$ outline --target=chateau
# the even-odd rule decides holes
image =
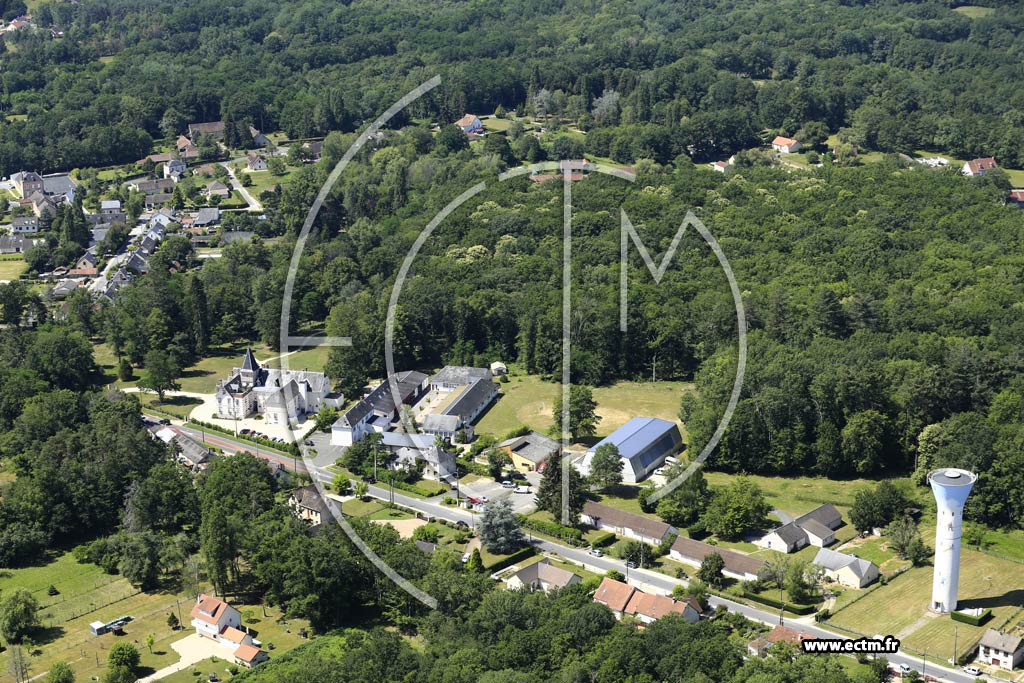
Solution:
[[[240,368],[233,368],[230,378],[219,382],[216,390],[217,412],[220,418],[244,418],[254,414],[262,414],[268,425],[285,425],[302,415],[316,413],[325,402],[329,405],[340,402],[330,396],[330,380],[324,373],[267,368],[260,365],[251,350],[247,349]]]

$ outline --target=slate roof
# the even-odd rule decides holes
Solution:
[[[220,217],[220,211],[216,208],[203,208],[198,211],[193,221],[193,225],[201,226],[202,225],[208,225],[217,222]]]
[[[501,448],[507,448],[513,453],[535,464],[541,463],[559,451],[560,445],[554,440],[542,434],[532,431],[525,435],[506,440],[497,445]]]
[[[77,186],[69,174],[54,174],[42,177],[44,193],[51,195],[64,195],[74,192]]]
[[[196,466],[205,462],[210,458],[210,450],[205,446],[185,435],[178,433],[173,440],[180,450],[180,455],[192,465]]]
[[[672,530],[671,526],[662,521],[597,503],[589,501],[584,505],[583,513],[588,516],[599,520],[602,524],[634,530],[637,534],[653,539],[661,540]]]
[[[560,589],[580,580],[579,576],[572,572],[556,566],[545,560],[523,568],[513,575],[517,577],[525,584],[530,585],[537,581],[544,582],[554,589]]]
[[[807,534],[811,534],[819,538],[824,539],[828,538],[833,535],[833,530],[813,519],[809,519],[799,525]]]
[[[802,526],[804,522],[812,519],[832,530],[839,528],[843,523],[842,514],[830,503],[826,503],[807,513],[796,518],[794,521],[797,525]]]
[[[849,566],[856,576],[863,578],[874,564],[869,561],[850,554],[842,553],[825,548],[821,548],[815,557],[813,562],[831,571],[838,571]]]
[[[461,420],[458,415],[436,414],[429,414],[423,419],[422,427],[424,431],[439,432],[454,432],[458,430],[460,425]]]
[[[806,533],[795,522],[791,522],[774,529],[771,533],[776,535],[788,546],[793,546],[807,541]]]
[[[489,403],[498,394],[498,386],[488,377],[477,379],[442,411],[442,415],[458,416],[461,421],[467,422],[475,417],[479,412],[481,407]],[[491,371],[487,370],[488,376]]]
[[[979,645],[997,650],[1001,652],[1014,653],[1024,647],[1024,638],[1008,633],[1000,632],[995,629],[989,628],[979,641]]]
[[[715,546],[689,538],[679,537],[672,546],[672,550],[696,563],[701,562],[708,554],[717,553],[723,558],[726,570],[739,575],[747,574],[756,575],[761,571],[765,563],[760,560],[732,550]]]
[[[491,379],[491,371],[487,368],[478,368],[463,366],[446,366],[437,373],[431,379],[431,384],[462,385],[467,385],[478,379],[484,378]]]
[[[331,512],[325,500],[319,494],[314,485],[308,485],[294,490],[290,497],[295,500],[295,504],[301,507],[317,512],[321,515],[321,519],[326,519],[330,517]]]

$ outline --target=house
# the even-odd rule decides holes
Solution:
[[[384,433],[390,428],[390,423],[398,417],[402,406],[415,404],[428,390],[428,375],[415,371],[404,371],[393,375],[373,389],[370,393],[351,407],[332,425],[331,436],[332,445],[350,446],[372,432]],[[395,404],[396,393],[400,404]]]
[[[44,193],[44,184],[42,176],[36,172],[28,171],[22,171],[12,175],[10,179],[19,197],[25,199],[29,197],[36,192]]]
[[[395,460],[388,465],[393,469],[402,467],[410,468],[419,467],[419,461],[423,462],[422,478],[445,482],[454,482],[457,472],[455,455],[437,447],[433,435],[420,433],[408,433],[396,431],[387,431],[381,435],[381,444],[395,456]]]
[[[53,300],[62,300],[75,291],[81,284],[79,281],[68,279],[60,282],[50,290],[49,295]]]
[[[142,159],[138,160],[136,163],[141,166],[149,162],[154,164],[165,163],[176,158],[175,154],[170,152],[166,153],[157,153],[148,155]]]
[[[417,540],[413,542],[419,550],[426,554],[431,555],[435,553],[439,547],[437,544],[432,543],[424,541]]]
[[[656,545],[662,542],[671,534],[678,534],[678,529],[660,520],[629,512],[590,501],[584,505],[581,517],[582,522],[600,530],[612,531],[618,535]]]
[[[781,136],[776,136],[771,143],[773,150],[782,154],[788,154],[797,152],[801,148],[801,144],[798,140]]]
[[[457,394],[448,403],[440,413],[427,415],[424,419],[422,427],[423,431],[448,438],[453,438],[457,432],[462,431],[466,434],[467,440],[472,438],[472,424],[498,395],[498,385],[490,379],[490,370],[484,370],[487,375],[478,377],[459,389]],[[479,370],[471,367],[466,370]]]
[[[1009,194],[1009,202],[1015,204],[1019,208],[1024,208],[1024,189],[1012,189]]]
[[[218,640],[221,633],[229,627],[239,628],[241,624],[241,615],[237,610],[218,598],[204,594],[200,594],[198,599],[191,611],[192,625],[196,630],[198,636]]]
[[[122,212],[122,206],[120,200],[102,200],[100,206],[100,215],[108,215],[117,214]]]
[[[794,523],[790,522],[774,529],[758,541],[758,545],[784,553],[791,553],[809,544],[809,538],[802,528]]]
[[[33,212],[36,216],[41,218],[45,213],[51,216],[56,216],[56,208],[59,201],[44,194],[40,191],[36,191],[28,198],[28,202],[31,204]]]
[[[731,166],[728,162],[724,161],[716,161],[709,164],[712,170],[723,174],[731,168]]]
[[[205,228],[216,224],[220,219],[220,209],[213,207],[215,208],[202,208],[196,213],[192,221],[192,226]]]
[[[303,148],[309,150],[313,161],[318,161],[320,158],[322,153],[323,141],[313,141],[311,142],[307,142],[303,144]]]
[[[651,594],[636,590],[630,598],[625,609],[625,614],[634,616],[646,625],[670,614],[679,614],[686,622],[693,623],[699,621],[701,611],[697,602],[692,598],[682,601],[677,601],[669,597]]]
[[[246,162],[247,168],[251,171],[264,171],[268,168],[266,159],[262,155],[255,153],[248,153]]]
[[[966,162],[962,169],[962,174],[971,177],[981,177],[994,170],[999,168],[996,160],[992,157],[974,159]]]
[[[478,116],[470,114],[466,114],[454,123],[467,134],[480,134],[483,130],[483,126],[481,121]]]
[[[263,367],[257,362],[250,348],[246,350],[240,367],[234,368],[229,378],[218,383],[215,395],[217,403],[217,412],[221,419],[244,418],[255,413],[262,414],[267,424],[287,424],[300,416],[317,412],[330,390],[330,380],[324,373],[275,369]]]
[[[269,656],[267,652],[251,644],[243,644],[238,647],[234,654],[235,663],[248,668],[252,668],[268,660]]]
[[[606,606],[619,618],[623,616],[631,598],[636,589],[629,584],[605,577],[593,595],[593,601]]]
[[[622,475],[624,483],[634,484],[644,479],[664,463],[666,458],[674,453],[682,447],[682,438],[676,424],[659,418],[637,417],[631,419],[624,425],[589,449],[579,466],[581,473],[585,475],[589,474],[592,460],[598,448],[606,444],[613,444],[617,447],[624,464]]]
[[[552,457],[557,456],[561,448],[558,442],[542,434],[532,431],[524,435],[509,439],[498,444],[498,448],[502,449],[510,458],[516,471],[527,472],[536,471],[538,466]]]
[[[181,433],[175,433],[172,442],[177,447],[177,459],[180,464],[195,472],[205,469],[213,455],[213,451],[209,448],[186,435]]]
[[[309,485],[294,490],[289,496],[288,504],[296,517],[307,522],[312,526],[317,526],[329,520],[332,513],[326,501],[319,493],[315,485]]]
[[[249,126],[249,133],[252,139],[253,143],[256,147],[266,147],[271,145],[271,140],[259,130],[252,126]]]
[[[66,173],[58,173],[46,175],[42,177],[43,186],[42,190],[47,196],[58,197],[63,197],[65,201],[72,202],[74,201],[77,185],[71,176]]]
[[[835,540],[833,531],[843,525],[842,516],[833,504],[827,503],[775,529],[757,541],[758,545],[781,552],[790,553],[809,544],[819,547],[827,546]]]
[[[989,628],[980,639],[977,660],[982,663],[1008,670],[1013,670],[1024,663],[1024,638]]]
[[[169,193],[156,193],[146,195],[144,199],[144,205],[146,210],[152,210],[162,206],[172,200],[173,195]]]
[[[579,575],[551,564],[549,560],[546,559],[521,569],[506,580],[507,587],[511,590],[542,590],[546,592],[558,590],[577,583],[582,580]]]
[[[85,252],[76,262],[74,267],[67,273],[71,276],[84,277],[95,277],[98,273],[97,267],[98,259],[93,249],[91,249]]]
[[[191,123],[188,126],[188,137],[194,144],[200,136],[209,136],[215,138],[223,138],[225,131],[225,124],[221,121],[213,122]]]
[[[7,254],[24,253],[36,245],[36,240],[18,235],[14,236],[6,236],[0,237],[0,254]]]
[[[813,636],[783,625],[778,623],[769,633],[750,642],[747,649],[750,656],[764,656],[772,645],[779,643],[787,643],[798,645],[804,640],[813,639]]]
[[[732,578],[743,581],[756,580],[764,566],[764,562],[739,552],[680,536],[672,545],[669,554],[672,559],[692,566],[699,567],[706,556],[715,553],[719,554],[724,562],[723,575]]]
[[[231,193],[230,188],[222,182],[215,180],[206,185],[204,192],[209,197],[215,197],[227,198]]]
[[[187,165],[185,162],[178,159],[173,159],[166,162],[163,169],[163,174],[164,178],[168,178],[173,180],[176,182],[180,181],[187,169]]]
[[[851,554],[842,553],[825,548],[821,548],[815,557],[813,563],[822,567],[827,578],[842,585],[853,588],[863,588],[879,578],[879,567],[873,563]]]
[[[173,191],[175,181],[169,178],[162,178],[160,179],[152,179],[136,180],[130,181],[127,185],[128,189],[132,191],[140,192],[148,196],[156,194],[165,193]]]
[[[34,217],[17,217],[13,218],[10,227],[11,234],[15,235],[34,234],[38,232],[40,228],[39,219]]]

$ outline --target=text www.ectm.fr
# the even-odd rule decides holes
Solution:
[[[890,635],[880,639],[870,638],[844,639],[807,639],[802,641],[802,647],[805,653],[831,653],[835,654],[866,653],[892,654],[898,652],[900,644],[898,639]]]

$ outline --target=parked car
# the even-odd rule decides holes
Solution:
[[[304,443],[304,445],[309,446],[313,446],[315,445],[313,441],[311,440],[306,440]]]
[[[468,525],[465,521],[461,520],[458,520],[454,523],[458,526],[463,527],[468,527]]]
[[[631,561],[627,561],[625,564],[626,567],[630,569],[634,569],[638,568],[636,563]]]
[[[471,556],[471,552],[465,552],[462,557],[462,563],[465,563],[464,564],[468,562]]]
[[[668,456],[665,460],[665,463],[669,465],[673,465],[678,463],[678,459],[672,456]]]
[[[501,482],[501,486],[504,488],[508,489],[512,489],[516,487],[515,483],[509,480],[508,480]]]
[[[239,430],[239,433],[244,435],[249,434],[253,431],[252,430],[247,428],[242,428],[244,429]]]
[[[962,670],[966,673],[973,676],[980,676],[982,673],[981,669],[972,665],[964,666]]]
[[[169,419],[165,418],[160,420],[159,419],[159,424],[164,425],[170,425],[171,423]]]
[[[911,667],[904,663],[901,663],[899,666],[901,675],[905,675],[910,673],[912,671]]]
[[[486,503],[490,501],[489,500],[487,496],[480,496],[479,499],[482,503]]]
[[[664,475],[665,473],[665,468],[658,468],[654,470],[653,474],[658,475]]]
[[[527,485],[520,485],[515,488],[515,493],[521,493],[525,494],[530,493],[530,487]]]
[[[596,548],[592,548],[589,552],[589,554],[595,557],[601,557],[605,554],[601,550]]]

